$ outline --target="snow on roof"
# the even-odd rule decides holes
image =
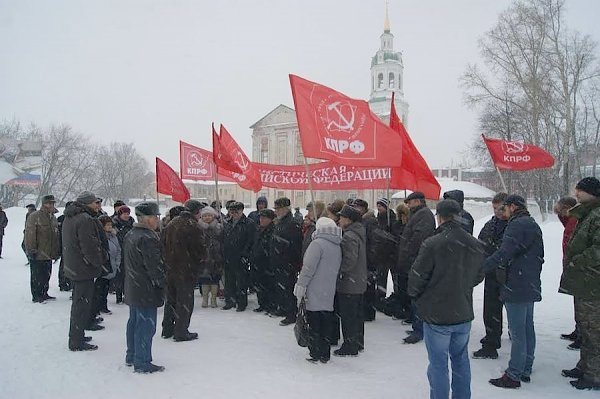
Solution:
[[[440,184],[441,188],[440,195],[440,199],[443,198],[443,193],[452,190],[463,190],[465,198],[493,198],[496,192],[478,184],[465,181],[458,181],[448,178],[436,178]],[[405,198],[405,191],[407,196],[413,191],[407,190],[403,190],[393,194],[392,199],[401,199]]]

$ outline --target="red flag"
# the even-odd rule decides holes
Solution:
[[[218,169],[218,173],[231,177],[236,180],[241,187],[247,189],[257,192],[262,188],[260,174],[238,144],[232,137],[222,124],[220,127],[220,137],[216,132],[213,125],[212,131],[213,137],[213,157]]]
[[[343,164],[350,164],[354,166],[400,166],[402,159],[402,139],[389,127],[384,124],[370,109],[367,102],[363,100],[352,99],[330,88],[304,79],[294,75],[289,75],[292,92],[304,156],[313,158],[330,160]]]
[[[393,92],[392,96],[389,125],[402,139],[402,163],[400,167],[392,168],[392,176],[391,187],[400,188],[423,192],[426,198],[435,200],[439,200],[440,196],[441,186],[434,176],[426,162],[414,144],[404,126],[397,115],[394,102],[395,96]]]
[[[504,169],[522,171],[545,168],[549,168],[553,166],[555,161],[551,154],[539,147],[534,145],[521,142],[510,141],[488,138],[482,135],[485,143],[490,153],[492,160],[497,168]]]
[[[180,175],[183,180],[194,180],[198,181],[215,180],[216,172],[216,166],[213,159],[213,153],[207,150],[182,141],[180,141]],[[219,181],[234,182],[235,180],[223,175],[219,175]]]
[[[156,160],[156,176],[157,192],[168,195],[171,195],[173,200],[177,202],[183,203],[190,199],[190,194],[183,182],[174,170],[166,163],[157,157]]]

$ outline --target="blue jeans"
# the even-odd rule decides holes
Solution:
[[[152,359],[151,348],[152,350],[152,340],[156,331],[157,313],[157,308],[153,307],[149,308],[133,306],[130,305],[130,315],[127,324],[127,333],[126,331],[127,342],[126,363],[134,365],[135,369],[142,369],[146,367],[151,363]]]
[[[522,376],[530,376],[534,359],[536,340],[533,317],[534,317],[534,302],[516,303],[506,302],[504,305],[506,309],[509,328],[511,335],[511,354],[509,363],[506,372],[509,377],[518,382]]]
[[[450,395],[450,386],[448,368],[448,357],[450,357],[452,370],[452,399],[467,399],[471,397],[471,374],[468,348],[471,326],[471,321],[462,324],[452,325],[435,325],[424,322],[424,339],[428,354],[429,364],[427,373],[430,386],[430,399],[448,399]]]

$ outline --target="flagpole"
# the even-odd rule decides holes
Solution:
[[[215,189],[216,207],[217,205],[218,209],[216,209],[219,214],[221,214],[221,204],[219,199],[218,182],[218,168],[216,164],[215,165]]]
[[[496,165],[496,169],[500,178],[501,183],[503,187],[505,193],[508,193],[508,191],[504,180],[499,168]]]
[[[387,210],[387,222],[388,228],[391,232],[391,212],[390,208],[391,202],[390,192],[391,180],[391,168],[388,168],[388,176],[386,192],[386,198],[388,199]]]
[[[320,215],[317,215],[316,211],[316,207],[313,189],[312,184],[312,178],[307,159],[308,158],[304,157],[304,161],[308,180],[308,185],[313,209],[313,213],[316,221],[318,219]]]

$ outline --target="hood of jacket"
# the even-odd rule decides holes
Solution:
[[[313,232],[312,237],[313,240],[320,238],[324,239],[338,245],[341,243],[342,237],[342,230],[337,226],[332,226],[330,227],[323,227],[318,229]]]
[[[258,210],[258,204],[261,203],[265,204],[265,208],[268,208],[268,201],[266,197],[264,196],[259,196],[256,201],[256,206]]]

